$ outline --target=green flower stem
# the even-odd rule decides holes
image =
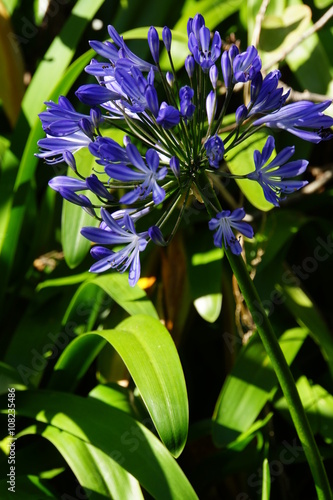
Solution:
[[[226,250],[226,254],[241,291],[249,309],[253,317],[260,317],[260,321],[257,322],[257,329],[264,347],[269,357],[288,405],[293,422],[311,470],[319,500],[332,500],[332,493],[321,457],[309,423],[302,404],[294,379],[260,299],[257,291],[249,275],[244,262],[241,256],[234,255],[230,250]],[[211,205],[221,207],[215,193],[211,187],[209,181],[205,172],[201,172],[197,177],[195,183],[204,200],[208,212],[212,217],[216,215]]]

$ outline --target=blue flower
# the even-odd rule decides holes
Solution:
[[[134,224],[129,215],[125,213],[122,221],[122,225],[115,221],[108,211],[102,208],[101,214],[104,224],[103,228],[86,227],[81,229],[81,234],[85,237],[93,242],[105,245],[113,245],[126,244],[123,248],[116,252],[102,246],[96,246],[91,249],[91,254],[98,261],[90,267],[90,271],[97,273],[103,272],[109,269],[116,269],[121,273],[125,271],[129,268],[129,284],[134,287],[140,276],[141,269],[139,255],[140,252],[144,251],[147,245],[148,231],[140,233],[136,232]]]
[[[47,134],[58,137],[68,135],[78,131],[81,129],[80,123],[83,118],[93,123],[95,110],[91,110],[91,114],[87,115],[77,112],[68,99],[64,96],[60,96],[57,104],[52,101],[45,102],[47,110],[39,114],[43,129]],[[100,120],[97,119],[93,126],[98,126]]]
[[[37,143],[41,151],[36,156],[42,159],[45,159],[46,163],[51,164],[55,164],[64,161],[63,154],[67,151],[74,153],[83,148],[88,147],[91,142],[90,138],[80,130],[76,132],[62,137],[56,137],[48,136],[47,138],[41,139]]]
[[[306,185],[308,181],[289,180],[291,178],[301,174],[306,170],[308,163],[306,160],[296,160],[291,162],[287,162],[295,152],[295,146],[285,148],[269,163],[267,163],[275,147],[275,141],[273,137],[269,136],[261,153],[256,149],[254,153],[255,171],[247,175],[249,179],[258,181],[263,189],[266,200],[278,207],[280,199],[281,193],[288,194],[300,189]]]
[[[250,225],[242,220],[245,216],[245,212],[244,208],[238,208],[232,212],[225,210],[216,214],[216,217],[211,219],[209,222],[209,229],[216,232],[214,235],[214,244],[218,247],[222,247],[222,239],[225,248],[230,248],[232,252],[237,255],[241,254],[242,248],[238,240],[235,236],[231,228],[236,230],[249,238],[253,238],[253,230]]]
[[[328,100],[324,102],[315,104],[309,101],[301,101],[289,104],[285,106],[276,112],[260,118],[253,122],[253,126],[257,126],[264,125],[269,128],[286,130],[300,138],[309,142],[318,143],[322,140],[328,140],[332,138],[333,134],[330,128],[333,124],[333,118],[322,113],[330,106],[331,102]]]
[[[275,70],[271,72],[263,79],[260,71],[251,82],[251,100],[248,108],[249,110],[248,117],[258,113],[271,113],[280,109],[285,103],[290,93],[290,89],[283,95],[283,88],[277,88],[281,74],[279,70]]]
[[[179,124],[180,120],[180,113],[174,106],[170,105],[169,106],[166,102],[162,102],[156,121],[157,123],[167,130],[174,127]]]
[[[253,46],[249,46],[245,52],[236,55],[233,60],[233,83],[239,82],[243,83],[253,79],[258,73],[261,69],[262,64],[257,49]]]
[[[158,169],[159,163],[159,157],[157,152],[153,149],[148,149],[146,153],[146,165],[135,145],[129,143],[126,147],[126,152],[130,163],[137,169],[135,170],[123,164],[111,165],[105,168],[106,173],[112,178],[120,181],[140,183],[140,185],[127,193],[120,199],[121,203],[131,204],[140,199],[145,199],[148,195],[152,193],[153,200],[156,205],[162,202],[165,197],[165,190],[159,186],[157,181],[163,180],[166,176],[168,170],[166,166]]]
[[[209,163],[209,165],[215,168],[219,168],[219,165],[223,158],[224,150],[224,145],[222,139],[217,135],[211,137],[206,141],[204,145]]]
[[[106,42],[92,41],[89,42],[91,47],[96,51],[96,53],[110,60],[113,66],[117,61],[122,60],[130,66],[135,66],[142,71],[146,71],[149,72],[151,68],[155,68],[153,65],[143,60],[130,51],[123,39],[123,37],[121,37],[113,26],[109,25],[108,30],[110,37],[113,41],[115,45],[107,41]]]
[[[187,25],[188,37],[188,47],[196,62],[200,65],[204,72],[208,72],[210,68],[217,60],[221,53],[222,41],[219,33],[216,30],[211,43],[210,38],[210,30],[205,27],[205,22],[203,16],[198,14],[193,18],[195,19],[190,18]]]
[[[122,147],[115,141],[112,138],[97,136],[94,142],[89,143],[89,151],[95,156],[99,159],[95,163],[106,166],[110,164],[117,163],[129,163],[128,154],[127,156],[126,150]]]
[[[75,93],[79,100],[85,104],[92,106],[105,103],[106,102],[120,99],[121,95],[117,92],[113,91],[108,88],[98,84],[86,84],[79,87],[79,88]]]

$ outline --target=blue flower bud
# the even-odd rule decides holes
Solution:
[[[235,115],[236,121],[236,122],[238,126],[242,124],[242,122],[246,119],[248,114],[248,110],[246,106],[243,104],[237,108]]]
[[[216,66],[215,64],[210,68],[209,72],[210,80],[212,84],[214,90],[216,90],[217,84],[218,75],[218,71]]]
[[[158,116],[159,108],[158,98],[156,89],[151,85],[148,85],[146,89],[145,96],[148,106],[150,110],[156,118]]]
[[[76,162],[73,154],[69,151],[64,151],[63,154],[63,158],[67,165],[75,172],[77,172]]]
[[[148,234],[151,239],[156,245],[161,246],[166,246],[167,244],[160,229],[156,226],[153,226],[148,229]]]
[[[195,66],[195,62],[193,57],[192,55],[188,55],[185,60],[185,68],[190,79],[191,79],[194,73]]]
[[[170,160],[170,167],[172,171],[176,178],[179,178],[180,174],[180,164],[179,160],[176,156],[172,156]]]
[[[153,59],[156,64],[158,64],[159,60],[159,37],[157,31],[155,27],[151,26],[149,29],[148,34],[148,42],[149,46]]]
[[[173,73],[169,71],[166,74],[166,78],[168,85],[172,88],[174,84],[175,79]]]
[[[166,25],[163,29],[162,34],[162,38],[167,52],[170,52],[171,47],[172,35],[171,31]]]

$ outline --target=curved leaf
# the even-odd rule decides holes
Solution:
[[[51,442],[58,450],[73,472],[80,484],[85,490],[90,499],[113,498],[118,498],[130,500],[134,498],[139,500],[144,498],[139,484],[117,461],[117,455],[110,456],[98,448],[68,433],[48,424],[42,431],[40,426],[32,426],[24,430],[21,435],[38,434]]]
[[[169,450],[176,456],[180,454],[184,447],[186,441],[188,428],[188,408],[186,387],[182,369],[176,348],[169,333],[163,325],[157,320],[148,316],[136,315],[125,320],[118,325],[117,329],[92,332],[78,336],[65,350],[55,366],[55,373],[59,371],[64,382],[67,378],[67,372],[72,372],[73,367],[79,371],[78,379],[81,375],[81,366],[87,366],[83,360],[88,359],[90,363],[104,345],[106,341],[110,343],[122,358],[140,392],[142,398],[161,438]]]
[[[40,391],[26,391],[17,393],[17,414],[22,415],[53,426],[74,436],[87,443],[91,444],[110,456],[113,452],[113,458],[126,470],[135,477],[152,496],[161,500],[166,499],[192,500],[198,498],[193,489],[177,463],[159,440],[144,426],[125,413],[111,407],[100,401],[54,391],[38,390]]]

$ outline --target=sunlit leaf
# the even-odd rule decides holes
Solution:
[[[242,433],[247,431],[259,414],[265,404],[272,396],[276,390],[278,382],[270,361],[257,334],[250,341],[241,351],[231,372],[227,377],[216,405],[213,418],[213,438],[217,446],[224,446],[235,440]],[[291,364],[309,332],[304,328],[294,328],[285,332],[279,339],[280,345],[287,362]]]
[[[92,398],[85,398],[60,392],[38,390],[40,391],[25,391],[17,395],[17,404],[18,414],[26,416],[64,431],[87,443],[91,444],[110,456],[110,450],[118,453],[112,457],[119,462],[122,460],[121,466],[136,478],[153,497],[163,499],[176,498],[197,499],[196,494],[177,463],[159,440],[144,426],[125,413]]]

